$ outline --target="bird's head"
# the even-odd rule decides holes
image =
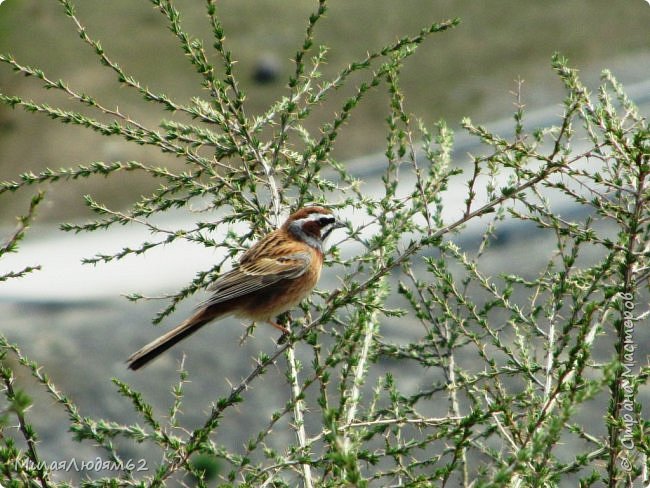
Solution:
[[[325,241],[332,231],[337,228],[345,226],[333,214],[331,210],[320,206],[310,206],[302,208],[290,215],[282,227],[295,237],[322,252],[322,248]]]

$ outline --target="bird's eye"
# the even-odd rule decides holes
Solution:
[[[323,227],[324,227],[327,225],[335,222],[335,219],[331,217],[321,217],[319,220],[320,225]]]

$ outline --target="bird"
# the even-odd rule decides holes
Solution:
[[[194,314],[168,332],[143,347],[128,358],[127,365],[130,370],[138,370],[179,342],[214,320],[232,315],[258,322],[267,322],[285,334],[290,331],[273,320],[279,315],[295,307],[308,295],[318,282],[323,265],[325,241],[335,229],[344,226],[328,208],[314,205],[301,208],[290,215],[282,226],[266,235],[243,254],[236,266],[216,279],[208,289],[214,293],[198,306]]]

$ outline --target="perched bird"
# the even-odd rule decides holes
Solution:
[[[233,315],[257,321],[265,321],[287,334],[287,330],[272,319],[294,307],[309,294],[319,280],[323,262],[323,244],[334,229],[344,226],[332,214],[329,209],[318,206],[309,206],[301,209],[290,215],[282,226],[264,237],[243,254],[237,266],[217,279],[208,289],[215,293],[199,306],[195,313],[179,325],[133,354],[126,362],[131,370],[137,370],[180,341],[215,319]]]

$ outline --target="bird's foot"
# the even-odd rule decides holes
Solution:
[[[270,324],[277,329],[281,331],[282,331],[282,335],[278,338],[277,343],[279,345],[285,344],[287,340],[290,335],[290,330],[285,327],[277,323],[278,322],[269,321]]]
[[[288,335],[291,332],[287,328],[275,322],[271,321],[268,323],[277,329]]]

